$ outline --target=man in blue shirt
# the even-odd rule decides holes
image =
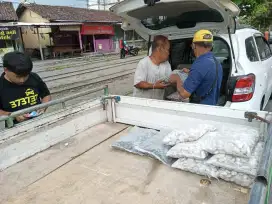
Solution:
[[[195,33],[193,41],[192,46],[196,59],[192,66],[190,70],[184,68],[183,71],[188,73],[188,77],[183,84],[178,75],[172,75],[169,82],[177,84],[177,89],[180,95],[184,98],[190,98],[190,103],[195,103],[209,105],[216,105],[220,96],[220,91],[222,80],[222,73],[223,75],[222,67],[219,61],[215,57],[211,51],[213,46],[213,36],[211,32],[207,30],[201,30]]]

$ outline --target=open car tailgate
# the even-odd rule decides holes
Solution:
[[[219,0],[221,1],[213,0],[160,0],[156,2],[154,6],[149,6],[142,0],[126,0],[110,8],[111,11],[124,18],[124,22],[122,26],[123,29],[128,30],[135,29],[143,38],[147,40],[149,35],[153,36],[156,35],[165,35],[175,37],[175,36],[184,37],[193,36],[191,35],[200,29],[206,29],[208,28],[215,33],[228,33],[228,26],[232,32],[235,32],[235,28],[236,24],[234,18],[239,15],[240,11],[237,5],[229,0]]]

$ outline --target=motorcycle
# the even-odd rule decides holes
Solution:
[[[140,49],[137,47],[129,46],[125,49],[126,51],[126,55],[137,56],[139,52]]]

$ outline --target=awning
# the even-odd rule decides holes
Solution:
[[[103,34],[110,35],[114,35],[114,30],[113,26],[107,25],[82,25],[82,27],[81,34],[84,35],[96,35]]]

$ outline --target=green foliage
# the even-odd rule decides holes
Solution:
[[[268,30],[269,27],[272,21],[272,4],[271,0],[232,0],[240,7],[241,11],[240,16],[240,20],[242,23],[249,24],[253,26],[262,30]]]

